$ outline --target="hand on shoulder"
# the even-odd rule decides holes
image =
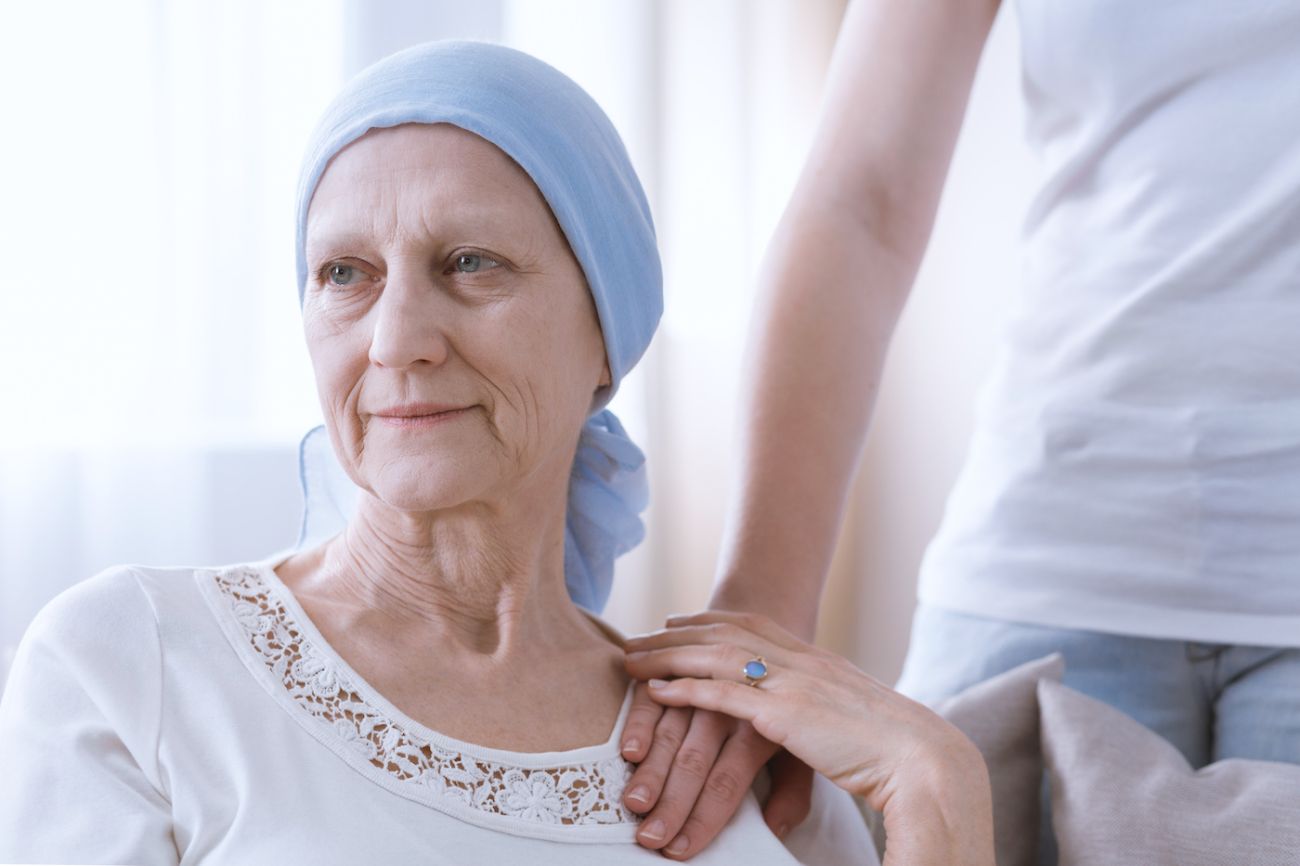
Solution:
[[[987,771],[978,750],[956,729],[926,707],[895,692],[839,656],[806,643],[761,615],[713,611],[671,620],[667,629],[628,640],[627,670],[635,677],[651,681],[650,695],[664,705],[714,710],[750,722],[759,734],[788,751],[844,789],[864,798],[872,808],[884,813],[892,856],[908,854],[904,862],[993,864],[991,800]],[[754,686],[746,684],[746,663],[761,657],[767,672]]]

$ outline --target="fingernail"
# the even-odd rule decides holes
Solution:
[[[789,830],[789,824],[782,824],[777,831],[777,835],[779,839],[784,839]]]
[[[648,681],[648,686],[653,689],[661,689],[666,687],[670,684],[668,681],[660,679],[652,679]]]
[[[647,840],[654,842],[660,841],[664,837],[666,828],[664,822],[659,819],[655,819],[642,829],[640,835]]]
[[[639,752],[640,748],[639,740],[632,738],[625,742],[622,748],[622,752],[626,754],[630,753],[633,754]]]
[[[644,786],[638,786],[628,793],[626,799],[630,801],[644,805],[649,802],[649,790]]]
[[[679,835],[666,849],[667,853],[674,855],[679,855],[685,852],[689,846],[689,839],[683,835]]]

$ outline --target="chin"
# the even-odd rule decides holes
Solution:
[[[480,461],[452,459],[431,459],[427,456],[414,457],[401,457],[385,460],[380,467],[368,473],[368,487],[378,499],[391,507],[405,511],[424,512],[446,509],[475,499],[485,492],[493,475],[492,467],[478,465]]]

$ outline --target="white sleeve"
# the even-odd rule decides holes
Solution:
[[[815,774],[809,814],[805,821],[793,828],[783,841],[792,854],[802,863],[811,866],[872,866],[879,863],[875,845],[865,818],[852,796],[820,774]]]
[[[809,866],[878,866],[880,859],[866,818],[856,799],[819,773],[814,773],[809,812],[805,820],[791,829],[781,842],[799,863]],[[758,804],[766,803],[771,787],[771,776],[765,767],[755,779],[753,790]]]
[[[171,810],[158,762],[162,694],[161,657],[158,623],[148,598],[130,568],[113,568],[63,592],[38,614],[19,646],[0,706],[0,863],[177,864],[179,858],[172,833]]]

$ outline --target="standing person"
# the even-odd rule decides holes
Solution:
[[[1300,761],[1300,6],[1259,0],[1238,3],[1066,4],[1019,0],[1027,139],[1042,157],[1042,180],[1024,221],[1020,294],[1006,318],[993,370],[981,392],[971,449],[921,569],[918,608],[900,690],[930,702],[1051,650],[1065,653],[1068,683],[1121,709],[1168,738],[1197,766],[1228,757]],[[900,3],[856,0],[846,14],[830,71],[823,113],[801,178],[768,250],[750,351],[740,477],[710,607],[764,613],[809,638],[851,480],[865,438],[888,344],[923,256],[980,54],[997,10],[997,2]],[[643,762],[627,789],[645,796],[629,805],[667,824],[656,848],[684,836],[683,857],[707,845],[745,781],[772,752],[744,726],[726,727],[710,713],[660,715],[642,691],[625,734],[625,754]],[[797,823],[806,804],[807,770],[779,761],[765,818],[777,829]]]

